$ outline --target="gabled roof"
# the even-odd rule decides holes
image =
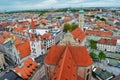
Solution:
[[[77,28],[71,32],[74,37],[74,39],[78,39],[79,41],[83,41],[85,37],[85,33],[79,28]]]
[[[87,49],[85,48],[87,47],[81,46],[68,46],[69,49],[73,58],[73,60],[74,60],[76,65],[79,66],[88,66],[92,64],[92,60],[88,53]],[[47,54],[46,58],[44,60],[45,63],[50,64],[58,64],[59,60],[60,60],[62,55],[64,54],[66,47],[67,46],[61,46],[53,45]]]
[[[20,58],[23,58],[29,55],[30,55],[31,51],[30,46],[30,42],[28,41],[26,42],[15,45],[16,49],[20,52]]]
[[[24,79],[28,79],[32,74],[34,70],[35,70],[38,65],[37,64],[32,58],[28,58],[28,59],[24,61],[21,65],[20,67],[19,65],[17,66],[13,69],[15,73],[16,73]]]
[[[62,56],[61,56],[58,64],[56,68],[53,76],[51,80],[76,80],[77,78],[76,71],[77,73],[77,68],[73,58],[72,57],[71,53],[68,46],[67,46],[63,55],[62,53]]]

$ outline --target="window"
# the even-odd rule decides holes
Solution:
[[[87,70],[87,75],[86,80],[89,80],[90,73],[90,69]]]

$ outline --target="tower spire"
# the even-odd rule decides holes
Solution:
[[[84,11],[82,7],[79,11],[79,29],[80,27],[83,32],[84,24]]]

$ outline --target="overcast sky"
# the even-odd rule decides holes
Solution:
[[[120,0],[0,0],[0,10],[8,10],[6,11],[15,10],[20,10],[35,9],[40,9],[53,8],[57,8],[72,7],[81,7],[81,5],[84,7],[120,7]]]

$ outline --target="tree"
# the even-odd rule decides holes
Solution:
[[[90,40],[90,45],[92,49],[97,49],[96,41],[92,40]]]
[[[106,23],[106,19],[104,18],[99,19],[102,21],[105,21]]]
[[[93,60],[98,60],[98,56],[93,52],[91,52],[90,55]]]
[[[71,25],[67,23],[66,23],[64,25],[64,30],[66,33],[69,29],[70,31]]]
[[[73,24],[72,23],[71,28],[72,31],[78,27],[78,25],[77,24]]]
[[[100,60],[105,60],[106,59],[106,55],[102,52],[104,51],[100,51],[98,56]]]
[[[65,23],[64,26],[64,30],[65,32],[70,31],[72,31],[78,27],[78,25],[76,24],[71,24]]]
[[[99,16],[95,16],[97,17],[95,18],[99,20],[101,18]]]
[[[90,15],[90,17],[94,18],[96,16],[94,15]]]
[[[57,17],[57,19],[61,19],[61,17]]]

